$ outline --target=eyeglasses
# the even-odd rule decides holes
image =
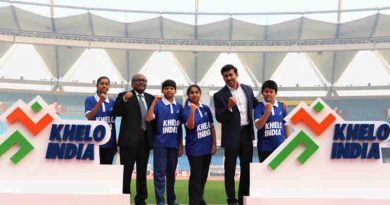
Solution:
[[[134,82],[143,83],[147,83],[147,79],[135,79]]]

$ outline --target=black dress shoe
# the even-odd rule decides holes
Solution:
[[[228,199],[227,201],[228,205],[237,205],[238,201],[236,199],[230,200]]]

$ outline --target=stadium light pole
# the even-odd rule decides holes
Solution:
[[[195,0],[195,17],[194,22],[195,20],[194,24],[197,25],[198,25],[198,19],[199,5],[199,0]]]
[[[56,45],[54,46],[55,60],[54,58],[55,62],[56,78],[56,82],[54,86],[53,87],[53,91],[55,91],[58,89],[60,89],[59,80],[60,76],[59,67],[59,61],[58,50],[58,46]],[[50,5],[50,17],[52,29],[52,30],[55,34],[57,31],[54,18],[55,18],[55,14],[54,12],[55,8],[54,6],[55,2],[54,1],[56,0],[51,0],[49,1]],[[56,100],[57,102],[57,99]]]
[[[338,9],[337,16],[337,23],[339,24],[341,19],[341,15],[342,5],[342,0],[338,0],[338,7],[337,11]]]
[[[199,0],[195,0],[195,8],[194,25],[194,39],[197,40],[198,38],[198,20],[199,4]],[[195,75],[194,83],[198,84],[198,53],[196,50],[194,53],[193,51],[194,63],[193,62],[194,67]]]
[[[333,96],[331,95],[337,96],[337,93],[335,89],[335,80],[336,82],[335,75],[336,69],[337,55],[336,51],[333,51],[333,57],[332,68],[332,72],[331,85],[329,89],[328,96]],[[341,15],[342,5],[342,0],[338,0],[337,11],[337,20],[336,35],[336,39],[338,39],[339,38],[340,30]]]

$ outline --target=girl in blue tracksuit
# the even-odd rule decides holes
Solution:
[[[201,88],[197,85],[191,85],[187,90],[188,99],[186,105],[183,110],[182,119],[184,125],[185,123],[186,137],[186,154],[190,163],[191,171],[188,188],[189,198],[189,205],[195,205],[206,204],[203,198],[205,184],[207,180],[209,168],[211,160],[211,155],[216,153],[217,149],[216,144],[216,139],[212,114],[209,107],[207,105],[201,104],[200,100],[201,94]]]
[[[85,115],[88,120],[92,120],[105,121],[110,125],[111,129],[111,137],[107,143],[103,145],[100,145],[99,150],[100,160],[100,164],[112,164],[115,155],[117,151],[116,144],[115,116],[111,114],[114,104],[114,100],[108,97],[107,93],[110,87],[110,82],[109,78],[105,76],[102,76],[98,78],[96,86],[98,90],[94,96],[90,96],[85,99]]]

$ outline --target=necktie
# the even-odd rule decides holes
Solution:
[[[142,122],[141,121],[142,129],[145,130],[146,130],[146,119],[147,109],[144,103],[143,98],[144,96],[141,94],[137,95],[139,96],[139,103],[141,112],[141,116]]]

